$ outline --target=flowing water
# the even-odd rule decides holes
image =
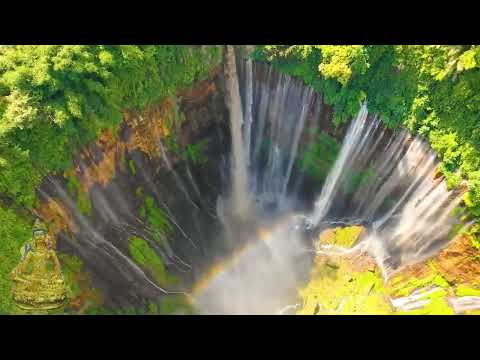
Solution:
[[[245,216],[250,206],[249,201],[249,195],[247,187],[247,156],[245,153],[242,135],[243,115],[240,100],[238,80],[236,70],[236,61],[233,46],[227,46],[226,65],[225,79],[227,88],[228,104],[230,112],[230,119],[232,143],[232,159],[231,163],[232,175],[232,210],[239,216]]]
[[[359,250],[368,252],[375,258],[386,279],[404,266],[418,262],[438,252],[449,241],[449,232],[458,221],[453,212],[461,200],[461,192],[448,190],[444,179],[435,175],[438,163],[434,153],[422,138],[412,136],[406,131],[393,132],[385,128],[376,116],[369,116],[366,102],[362,105],[358,114],[350,123],[338,155],[314,203],[313,212],[300,215],[294,211],[295,191],[288,191],[299,150],[300,140],[305,138],[305,128],[309,118],[318,119],[322,111],[321,97],[309,87],[288,76],[276,73],[269,67],[247,61],[239,65],[241,92],[231,79],[237,75],[233,50],[229,49],[226,65],[229,76],[233,166],[231,172],[233,191],[231,207],[243,207],[242,202],[251,197],[256,199],[256,211],[251,219],[258,231],[249,234],[247,245],[239,252],[196,293],[197,306],[206,313],[232,313],[237,314],[280,313],[296,307],[294,294],[308,265],[307,242],[303,230],[328,224],[336,214],[357,219],[358,223],[367,224],[367,232],[353,250],[339,249],[333,250],[338,254]],[[393,300],[396,307],[404,309],[421,306],[415,293],[411,298]],[[346,192],[345,186],[355,175],[361,179],[352,193]],[[263,219],[269,215],[273,218],[280,216],[284,220],[268,223]],[[237,241],[245,235],[240,231],[229,234]],[[476,299],[467,304],[455,306],[468,308]],[[319,249],[327,253],[333,249]],[[239,105],[243,100],[243,110]]]
[[[315,210],[309,221],[316,225],[327,215],[341,187],[354,172],[359,173],[368,169],[370,175],[357,189],[344,211],[356,218],[370,223],[368,235],[362,244],[375,258],[386,277],[404,266],[418,262],[435,253],[447,242],[449,232],[458,220],[452,213],[462,199],[460,191],[449,191],[444,179],[435,177],[438,164],[435,154],[423,138],[410,136],[406,131],[387,134],[377,118],[368,118],[365,103],[356,117],[352,122],[342,145],[341,151],[323,186],[321,193],[315,203]]]

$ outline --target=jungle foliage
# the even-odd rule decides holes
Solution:
[[[73,154],[79,147],[96,139],[100,132],[108,128],[114,128],[121,122],[123,110],[143,110],[149,103],[154,103],[167,96],[174,95],[177,90],[190,84],[207,74],[219,52],[214,47],[206,49],[183,46],[100,46],[72,45],[66,46],[52,45],[48,46],[5,46],[0,48],[0,196],[7,198],[17,205],[31,207],[35,200],[35,190],[44,175],[66,169],[70,166]]]
[[[427,138],[442,161],[440,169],[445,176],[450,187],[455,187],[467,179],[468,191],[465,196],[465,204],[473,215],[480,217],[480,46],[466,45],[453,46],[427,45],[363,45],[341,46],[319,45],[266,45],[257,47],[251,57],[255,59],[269,62],[280,71],[299,77],[306,83],[324,95],[325,102],[335,107],[334,124],[339,125],[356,115],[362,102],[367,100],[370,112],[379,114],[386,125],[391,128],[405,127]]]
[[[30,235],[32,221],[29,210],[36,205],[36,189],[47,174],[61,174],[71,168],[73,156],[80,147],[95,140],[101,132],[107,129],[116,130],[122,120],[124,110],[141,111],[148,105],[155,103],[206,76],[220,58],[219,47],[178,46],[174,45],[50,45],[46,46],[34,45],[0,46],[0,261],[0,313],[11,311],[8,274],[19,260],[19,249]],[[82,192],[76,179],[68,177],[68,191],[76,197],[81,211],[88,215],[92,209],[87,195]]]

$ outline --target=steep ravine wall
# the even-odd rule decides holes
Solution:
[[[228,162],[231,142],[228,115],[224,95],[224,81],[222,69],[218,67],[209,78],[187,89],[178,90],[176,97],[151,106],[142,113],[124,112],[124,120],[117,131],[105,131],[95,143],[82,149],[75,158],[73,169],[61,175],[47,177],[38,191],[40,201],[35,210],[38,215],[49,222],[51,231],[58,239],[57,247],[66,272],[77,257],[81,260],[81,268],[76,267],[73,281],[83,280],[71,286],[82,288],[73,295],[68,310],[83,311],[90,306],[124,307],[136,306],[165,295],[136,271],[128,271],[132,260],[154,284],[167,291],[187,292],[210,265],[232,251],[222,240],[222,227],[216,215],[216,201],[221,192],[229,191]],[[130,243],[133,237],[143,238],[158,256],[166,271],[142,263],[132,257]],[[169,227],[159,242],[144,210],[148,198],[153,199],[153,206],[168,219]],[[327,110],[318,115],[312,111],[308,118],[308,127],[318,127],[341,142],[345,128],[333,129],[329,117],[332,112]],[[305,176],[302,194],[306,202],[311,202],[321,185]],[[304,147],[311,140],[307,129],[299,147]],[[169,281],[158,272],[170,273],[175,281]]]
[[[73,169],[62,176],[48,176],[38,191],[40,200],[36,213],[49,222],[51,231],[58,239],[58,252],[78,256],[83,263],[82,272],[90,272],[92,280],[89,286],[100,290],[103,306],[120,307],[141,304],[144,299],[156,299],[160,292],[134,271],[127,271],[128,265],[121,255],[131,256],[130,242],[133,236],[145,239],[164,265],[166,274],[171,274],[176,279],[170,282],[160,276],[164,269],[143,264],[137,264],[152,281],[167,291],[185,291],[213,252],[222,250],[214,241],[221,230],[215,215],[215,204],[221,184],[220,169],[221,156],[229,146],[228,122],[223,96],[222,72],[218,68],[209,78],[177,93],[176,99],[170,98],[145,110],[141,115],[125,111],[124,120],[116,134],[111,131],[104,132],[95,143],[85,148],[76,156]],[[140,214],[148,199],[153,199],[150,205],[168,220],[169,225],[164,234],[156,233],[149,221],[149,214]],[[72,299],[74,311],[86,306],[77,298]],[[111,254],[118,251],[123,255]],[[68,267],[68,260],[62,264]],[[195,144],[203,144],[195,149]]]

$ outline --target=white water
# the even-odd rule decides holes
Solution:
[[[449,303],[451,304],[454,309],[454,311],[458,314],[464,313],[465,311],[478,310],[480,309],[480,296],[465,296],[463,297],[453,297],[449,299]]]
[[[447,242],[449,232],[458,219],[451,214],[462,199],[460,191],[448,191],[445,181],[441,178],[433,179],[438,163],[435,154],[423,138],[410,136],[406,131],[386,135],[385,129],[377,118],[369,119],[365,103],[348,129],[339,155],[324,184],[320,195],[315,202],[315,209],[310,219],[313,224],[318,224],[325,219],[341,188],[353,171],[361,171],[369,168],[374,175],[358,188],[344,210],[357,218],[372,223],[363,245],[375,258],[386,277],[405,266],[421,261],[439,251]]]
[[[432,289],[426,290],[422,289],[414,291],[411,295],[404,297],[399,298],[391,299],[391,303],[394,308],[398,311],[407,311],[421,308],[429,304],[431,301],[427,296],[431,294],[443,290],[439,287],[433,287]]]
[[[270,224],[265,230],[253,235],[246,246],[221,268],[220,272],[211,279],[206,287],[195,295],[196,304],[203,314],[273,314],[291,309],[288,305],[296,300],[296,291],[298,284],[302,277],[301,268],[305,267],[304,271],[309,269],[309,263],[305,261],[305,250],[302,246],[301,236],[295,229],[296,217],[287,217],[274,224]]]
[[[296,157],[301,135],[305,124],[314,92],[288,77],[272,77],[273,83],[254,82],[254,77],[263,71],[248,60],[240,67],[243,77],[243,91],[245,122],[242,122],[241,99],[237,83],[233,48],[227,47],[226,72],[232,134],[232,163],[231,167],[232,199],[226,202],[219,199],[217,206],[218,215],[224,225],[224,240],[241,249],[205,287],[195,295],[196,304],[203,314],[257,314],[282,313],[291,309],[290,304],[295,301],[296,287],[301,276],[301,264],[307,265],[303,272],[308,271],[308,264],[304,261],[309,254],[302,242],[302,237],[298,227],[298,219],[290,214],[272,222],[259,215],[264,205],[285,203],[285,195]],[[258,206],[255,210],[247,201],[256,197]],[[241,221],[231,213],[241,214]],[[251,182],[245,182],[247,173]],[[303,111],[296,113],[299,106]],[[270,139],[268,143],[264,142],[265,138]]]
[[[231,165],[232,171],[232,209],[235,214],[241,217],[247,215],[250,205],[247,178],[247,167],[245,151],[242,136],[243,115],[241,105],[238,81],[236,70],[236,62],[234,50],[233,46],[227,46],[227,51],[225,61],[225,76],[230,114],[230,118],[232,145],[232,161]]]
[[[260,208],[273,205],[279,208],[288,208],[288,197],[295,198],[295,194],[289,191],[289,186],[298,156],[299,146],[307,123],[315,114],[319,115],[320,98],[311,87],[304,86],[301,82],[286,75],[275,73],[270,67],[248,60],[239,64],[241,85],[241,92],[245,109],[244,140],[245,151],[249,172],[249,192],[255,197]]]
[[[355,155],[361,150],[362,144],[367,137],[361,137],[363,131],[366,125],[366,119],[368,114],[366,104],[363,104],[359,113],[352,123],[344,139],[340,153],[333,167],[330,171],[324,184],[320,195],[316,201],[314,211],[310,219],[313,224],[318,224],[328,212],[335,196],[341,183],[340,180],[355,159]]]
[[[308,215],[307,225],[315,226],[329,221],[332,210],[370,224],[360,244],[355,249],[317,249],[318,252],[349,253],[353,251],[368,251],[376,260],[386,278],[403,267],[423,260],[441,249],[448,242],[448,233],[457,220],[451,213],[461,200],[461,193],[448,190],[443,178],[433,179],[438,162],[434,153],[423,139],[409,135],[405,130],[395,133],[386,129],[377,117],[369,117],[367,105],[363,104],[358,114],[351,122],[344,138],[340,152],[314,204],[314,211]],[[321,114],[321,100],[312,89],[287,76],[275,73],[268,67],[248,61],[240,66],[240,93],[238,85],[233,49],[229,46],[226,66],[227,80],[230,103],[232,136],[232,163],[233,207],[246,210],[246,201],[255,195],[259,209],[271,203],[281,208],[287,203],[288,197],[295,198],[295,193],[289,193],[288,189],[306,125],[312,117],[315,123]],[[277,313],[291,308],[288,301],[289,291],[294,291],[295,275],[301,261],[295,257],[303,251],[298,232],[291,232],[295,227],[290,220],[273,227],[265,223],[270,241],[251,239],[249,249],[237,257],[234,263],[213,280],[197,297],[200,307],[207,313]],[[345,193],[344,186],[352,176],[369,170],[372,175],[360,183],[351,195]],[[393,300],[398,308],[412,308],[427,304],[415,295],[411,298]],[[228,237],[239,238],[243,235],[228,224]],[[242,122],[241,94],[243,94],[243,106],[246,122]],[[263,220],[250,217],[260,227]],[[219,203],[219,209],[223,215],[225,204]]]

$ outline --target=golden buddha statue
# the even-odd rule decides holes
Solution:
[[[29,310],[48,310],[57,308],[63,305],[67,297],[67,292],[60,266],[59,261],[53,248],[54,244],[48,232],[46,225],[37,219],[34,225],[33,230],[32,239],[21,248],[22,260],[12,272],[13,287],[12,291],[14,300],[19,308]]]

